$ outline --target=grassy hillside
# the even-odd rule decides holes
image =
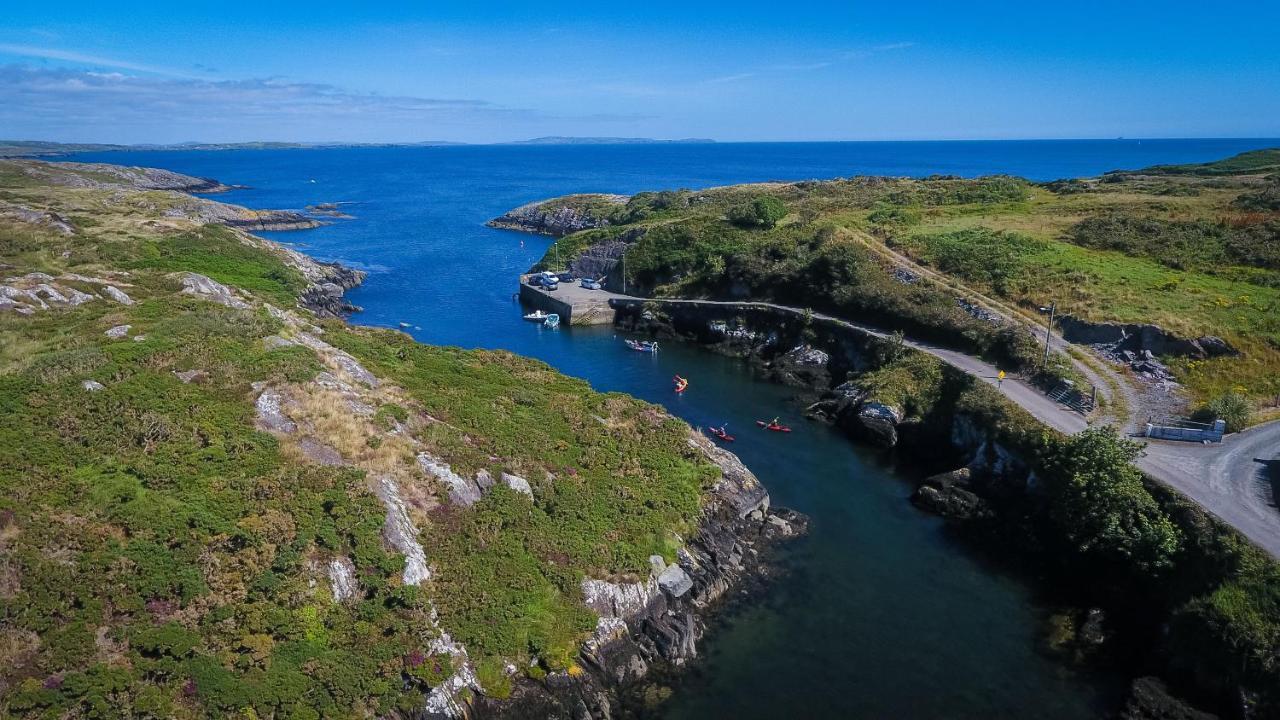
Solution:
[[[1198,402],[1235,390],[1265,404],[1280,393],[1280,180],[1272,172],[1280,150],[1265,150],[1198,166],[1180,166],[1039,184],[1008,177],[914,179],[865,177],[818,182],[747,185],[693,192],[642,193],[608,213],[609,226],[567,236],[557,243],[562,260],[609,239],[625,239],[628,287],[654,295],[768,298],[897,327],[1019,365],[1034,357],[1020,337],[1007,337],[958,299],[977,292],[1021,308],[1032,319],[1039,307],[1056,302],[1060,311],[1095,322],[1153,323],[1184,337],[1222,336],[1243,355],[1206,360],[1170,359],[1174,369]],[[761,196],[778,198],[788,210],[779,222],[764,224],[742,221],[744,209]],[[944,273],[955,288],[922,281],[883,251],[887,248]]]
[[[578,648],[597,620],[582,602],[582,579],[646,577],[652,553],[671,559],[698,519],[703,495],[720,471],[685,442],[689,428],[652,406],[621,395],[597,393],[541,363],[505,354],[421,346],[398,333],[323,324],[290,307],[306,282],[288,256],[237,231],[165,215],[177,194],[50,186],[30,179],[10,183],[0,167],[0,286],[44,282],[65,297],[90,296],[79,306],[52,300],[28,315],[0,307],[0,715],[28,717],[363,717],[422,708],[424,694],[468,665],[486,694],[509,692],[508,663],[533,677],[572,669]],[[466,478],[482,471],[527,477],[532,497],[499,484],[468,508],[450,501],[448,489],[419,467],[424,452]],[[375,492],[388,484],[398,492],[432,572],[421,584],[406,581],[406,558],[383,541],[389,506]],[[184,291],[175,271],[197,272],[241,290],[235,308]],[[297,429],[269,432],[262,419],[264,389],[278,393]],[[348,589],[335,584],[334,563],[349,565]],[[67,233],[48,223],[50,211],[74,227]],[[128,295],[131,305],[109,299],[107,284]]]

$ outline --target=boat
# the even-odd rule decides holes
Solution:
[[[724,442],[733,442],[735,438],[728,434],[724,426],[718,427],[707,427],[707,433]]]
[[[541,310],[537,310],[532,313],[524,315],[524,320],[532,322],[544,322],[549,315]]]
[[[689,380],[677,375],[673,377],[674,389],[677,394],[683,393],[688,388]]]
[[[624,341],[630,349],[637,351],[644,352],[657,352],[659,348],[657,341],[639,341],[628,339]]]
[[[761,428],[773,431],[787,433],[791,432],[791,428],[780,424],[775,421],[771,421],[757,420],[756,423]]]
[[[560,318],[558,314],[552,313],[546,316],[543,322],[545,327],[554,328],[558,327],[560,323]]]
[[[399,322],[399,327],[405,329],[410,328],[411,324],[407,322]]]

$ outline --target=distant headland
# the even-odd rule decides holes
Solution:
[[[411,142],[366,143],[354,142],[287,142],[267,141],[212,143],[195,141],[169,144],[149,144],[70,143],[24,140],[0,140],[0,157],[25,157],[54,156],[75,153],[149,150],[156,151],[199,150],[231,150],[372,147],[426,147],[472,145],[591,145],[684,144],[715,143],[712,139],[691,138],[666,140],[649,138],[545,136],[531,139],[491,143],[469,143],[439,140]]]

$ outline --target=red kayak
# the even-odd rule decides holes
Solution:
[[[791,432],[791,428],[786,426],[761,420],[757,420],[757,425],[768,430],[787,433]]]
[[[713,427],[707,428],[707,432],[714,437],[726,442],[733,442],[735,438],[727,433],[723,428],[716,428]]]

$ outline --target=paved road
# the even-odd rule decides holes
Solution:
[[[1175,489],[1227,523],[1273,556],[1280,559],[1280,516],[1267,472],[1280,476],[1280,421],[1273,421],[1227,438],[1223,443],[1208,445],[1149,440],[1145,455],[1136,464],[1147,475]],[[1017,379],[1007,377],[1000,389],[1007,397],[1045,424],[1068,435],[1088,427],[1085,417],[1050,399],[1033,387]],[[904,344],[935,356],[947,363],[992,385],[996,385],[997,368],[986,361],[959,351],[904,337]],[[806,312],[798,308],[762,302],[634,298],[610,293],[611,299],[649,303],[725,306],[776,310],[800,316]],[[813,320],[830,323],[879,337],[888,337],[891,333],[883,329],[818,313],[811,313]]]
[[[1280,558],[1280,512],[1277,508],[1273,483],[1280,483],[1280,421],[1273,421],[1226,437],[1222,443],[1203,445],[1194,443],[1154,440],[1149,441],[1145,456],[1136,463],[1145,473],[1173,487],[1234,527],[1273,556]]]

